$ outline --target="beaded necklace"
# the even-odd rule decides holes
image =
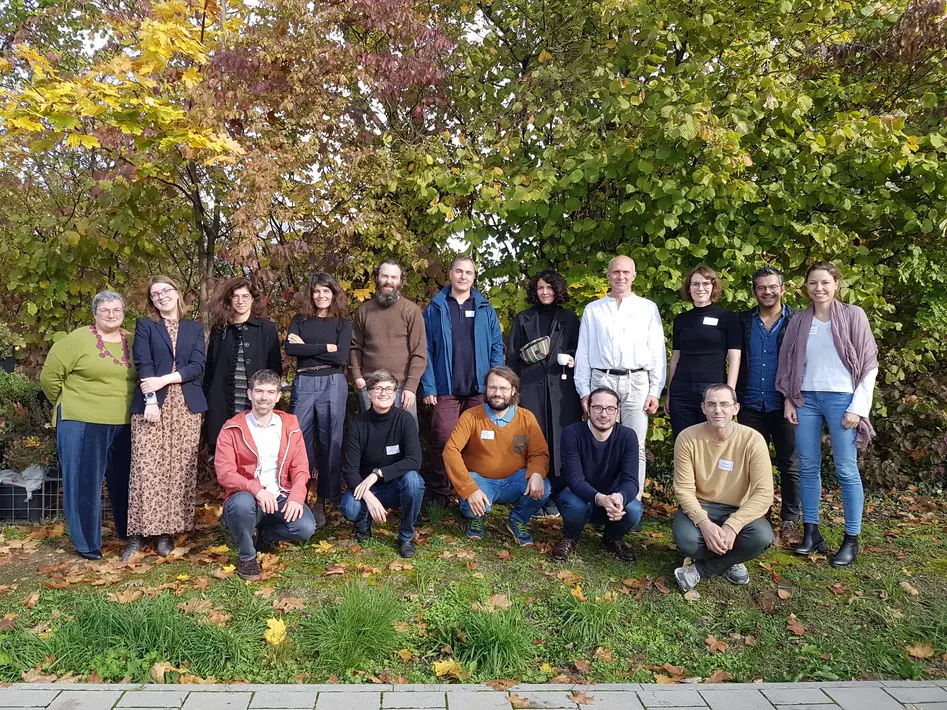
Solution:
[[[99,357],[102,358],[112,357],[112,360],[115,365],[123,365],[127,368],[131,367],[127,340],[123,331],[119,329],[123,349],[123,353],[121,361],[112,356],[108,350],[100,334],[94,325],[90,325],[89,328],[96,338],[96,346],[99,351]]]

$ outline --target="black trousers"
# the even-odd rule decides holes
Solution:
[[[795,447],[794,426],[786,420],[781,409],[767,412],[744,407],[739,410],[738,422],[756,430],[763,436],[768,445],[772,442],[776,455],[776,465],[780,473],[781,507],[781,520],[799,522],[801,518],[801,498],[799,462]]]
[[[712,383],[682,382],[676,379],[671,384],[668,394],[668,401],[670,409],[670,421],[674,440],[685,429],[691,426],[705,422],[706,418],[701,408],[704,392]]]
[[[735,564],[747,562],[760,556],[762,552],[773,544],[774,538],[772,528],[765,518],[756,519],[743,527],[736,537],[733,548],[726,555],[717,555],[707,548],[700,530],[683,511],[679,510],[675,513],[673,524],[673,538],[681,553],[692,558],[702,578],[708,578],[724,572]],[[714,524],[722,525],[730,515],[738,510],[736,506],[714,503],[700,503]]]

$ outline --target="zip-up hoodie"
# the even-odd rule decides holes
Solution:
[[[245,412],[234,416],[225,423],[218,437],[215,458],[215,467],[218,480],[225,490],[227,498],[240,491],[246,491],[255,496],[263,487],[257,475],[258,467],[258,455]],[[308,459],[298,421],[295,415],[275,410],[272,415],[281,417],[282,433],[279,450],[277,476],[281,494],[287,495],[289,501],[305,504],[308,483],[310,476]]]

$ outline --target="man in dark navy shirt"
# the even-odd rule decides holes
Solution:
[[[619,395],[609,387],[599,387],[590,393],[588,403],[590,420],[569,425],[563,429],[561,440],[562,469],[568,480],[568,486],[559,493],[557,502],[562,518],[563,536],[549,555],[553,561],[565,561],[577,547],[583,528],[590,522],[596,525],[604,524],[602,545],[620,561],[631,562],[636,559],[632,548],[624,542],[624,537],[642,518],[642,505],[638,497],[638,480],[639,450],[636,431],[628,427],[616,426],[620,405]]]
[[[781,273],[773,267],[763,266],[753,274],[753,290],[758,306],[740,313],[740,318],[743,334],[743,342],[740,373],[737,389],[740,404],[739,421],[762,434],[767,443],[772,443],[775,449],[777,466],[781,475],[781,540],[786,546],[798,542],[801,501],[798,458],[796,454],[793,426],[783,417],[783,397],[775,388],[778,355],[786,329],[796,311],[782,303],[785,287]]]

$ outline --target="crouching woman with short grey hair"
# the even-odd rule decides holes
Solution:
[[[41,384],[47,397],[54,406],[58,450],[63,480],[63,506],[71,538],[77,552],[86,559],[101,559],[102,532],[101,489],[104,480],[107,485],[116,534],[119,538],[126,538],[130,457],[130,404],[139,380],[131,356],[133,335],[122,329],[125,316],[125,300],[118,292],[104,290],[95,295],[92,302],[93,324],[78,328],[56,342],[49,351],[41,376]]]

